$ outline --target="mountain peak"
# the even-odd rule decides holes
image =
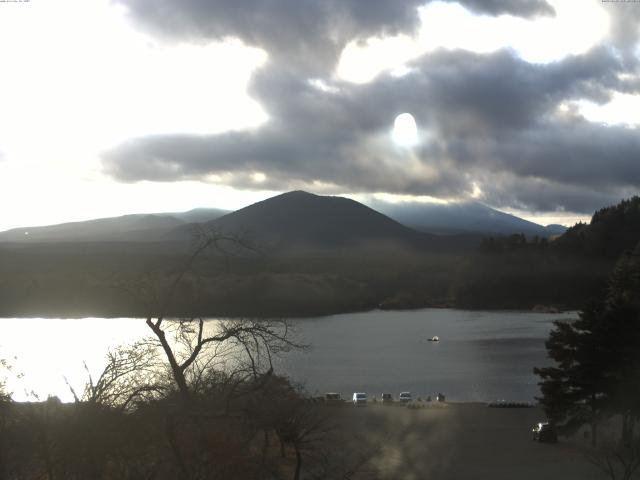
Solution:
[[[285,200],[292,199],[300,200],[303,199],[314,199],[333,198],[327,196],[319,195],[302,190],[292,190],[269,198],[263,201],[273,201],[279,199]]]
[[[291,190],[293,191],[286,192],[280,195],[280,196],[284,197],[285,196],[309,196],[318,197],[318,195],[302,190]]]
[[[368,244],[384,241],[411,243],[425,236],[360,203],[350,199],[336,196],[322,196],[299,190],[295,190],[261,201],[213,221],[207,224],[216,230],[227,232],[246,233],[259,242],[281,248],[298,247],[304,248],[311,247],[331,248],[337,246]]]

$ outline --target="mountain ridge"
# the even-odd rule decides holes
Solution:
[[[550,237],[564,233],[565,227],[551,225],[546,227],[491,208],[478,202],[442,205],[434,204],[393,204],[381,202],[372,202],[368,205],[344,197],[315,195],[301,190],[297,190],[281,194],[232,212],[210,208],[195,208],[185,212],[134,214],[42,226],[14,228],[0,233],[0,242],[34,243],[39,242],[115,241],[124,242],[167,241],[184,236],[199,225],[241,231],[246,223],[248,212],[263,208],[265,202],[297,202],[309,210],[303,211],[288,205],[291,217],[288,222],[276,212],[270,211],[271,221],[252,218],[251,228],[269,232],[265,235],[270,243],[280,237],[290,236],[292,241],[301,236],[301,226],[317,216],[319,206],[309,199],[324,199],[326,208],[335,208],[333,215],[340,228],[365,227],[359,224],[353,209],[356,204],[362,207],[360,214],[370,217],[369,222],[378,223],[379,227],[384,218],[396,224],[387,223],[386,232],[383,236],[379,230],[375,236],[392,238],[395,234],[401,237],[413,236],[417,239],[416,232],[429,235],[504,235],[520,233],[530,236]],[[331,244],[339,239],[327,231],[337,227],[324,220],[323,225],[305,227],[307,236],[314,236],[317,243],[324,238]],[[352,215],[348,221],[337,211],[346,208],[344,215]],[[367,230],[371,225],[360,232],[365,236],[373,232]],[[275,232],[274,221],[281,227],[281,232]],[[409,228],[412,233],[399,227]]]
[[[211,209],[197,208],[185,212],[129,214],[120,216],[78,221],[49,225],[14,228],[0,233],[0,242],[34,243],[39,242],[69,242],[86,241],[93,242],[116,241],[126,242],[135,241],[139,242],[154,241],[160,239],[175,227],[189,223],[198,223],[205,219],[223,215],[226,211],[218,209]]]
[[[435,203],[403,203],[395,204],[383,202],[374,202],[374,206],[380,211],[408,226],[421,231],[442,234],[470,233],[490,235],[498,235],[523,234],[530,236],[550,237],[564,233],[566,227],[555,224],[544,226],[492,208],[479,202],[463,202],[443,204]]]

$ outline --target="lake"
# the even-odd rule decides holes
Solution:
[[[283,368],[294,378],[306,381],[307,389],[313,392],[337,391],[350,398],[353,392],[362,391],[379,396],[383,391],[398,395],[400,391],[411,391],[415,397],[444,393],[448,399],[462,401],[490,401],[503,399],[511,401],[532,401],[539,393],[537,378],[532,371],[534,366],[549,365],[544,344],[554,320],[561,319],[569,320],[577,318],[576,313],[546,314],[527,312],[466,311],[448,309],[426,309],[413,311],[376,311],[302,320],[298,322],[299,330],[312,346],[311,352],[292,354],[283,361]],[[435,334],[440,338],[439,343],[427,341]]]
[[[375,311],[296,320],[296,333],[299,340],[311,346],[309,351],[292,353],[277,362],[277,370],[302,383],[310,393],[339,392],[348,397],[356,390],[378,396],[383,392],[411,391],[415,397],[444,393],[449,401],[489,401],[503,399],[510,401],[532,401],[539,393],[533,366],[549,365],[544,344],[553,321],[559,319],[569,320],[577,318],[576,313],[548,314],[521,312],[468,311],[448,309],[425,309],[413,311]],[[104,367],[104,357],[109,348],[133,342],[148,335],[148,328],[142,319],[17,319],[1,319],[0,356],[13,366],[11,371],[2,373],[15,400],[44,399],[49,393],[70,401],[72,397],[66,382],[80,389],[87,376],[83,362],[94,375]],[[433,335],[439,336],[440,342],[428,342]]]

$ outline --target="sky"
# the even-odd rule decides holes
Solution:
[[[197,207],[235,209],[288,190],[302,189],[319,194],[344,195],[363,201],[477,201],[543,224],[584,221],[597,209],[638,193],[640,170],[640,2],[588,0],[244,0],[23,0],[0,2],[0,200],[3,206],[0,229],[143,212],[182,211]]]

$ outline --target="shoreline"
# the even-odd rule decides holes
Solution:
[[[217,320],[221,319],[238,320],[250,318],[257,320],[271,320],[275,319],[290,320],[305,320],[351,314],[363,314],[377,312],[416,312],[428,310],[453,310],[462,312],[511,313],[529,313],[550,315],[555,314],[561,315],[576,314],[581,310],[574,308],[570,308],[553,311],[543,311],[534,309],[502,308],[476,308],[449,306],[424,306],[426,307],[396,308],[392,309],[378,308],[337,311],[332,313],[289,316],[257,316],[241,315],[237,316],[225,315],[197,315],[192,318],[202,318],[206,320]],[[0,321],[14,319],[71,320],[103,319],[114,320],[146,320],[146,316],[127,315],[121,314],[106,315],[88,314],[90,313],[46,316],[37,313],[31,314],[0,314]],[[189,315],[166,315],[165,319],[174,320],[182,318],[191,318]]]

